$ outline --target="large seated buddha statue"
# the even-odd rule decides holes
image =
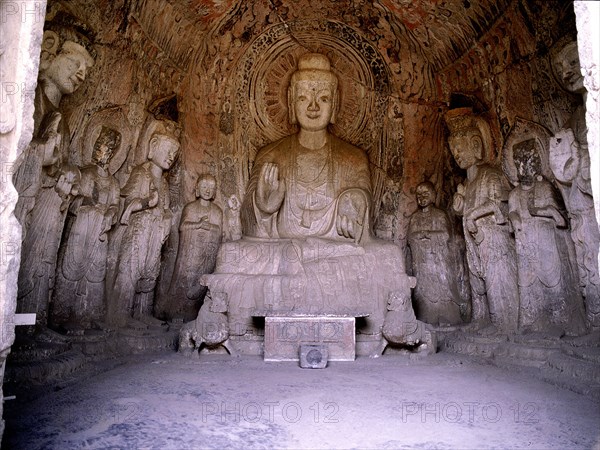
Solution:
[[[409,278],[405,275],[403,255],[396,245],[372,237],[370,219],[372,198],[369,162],[365,152],[329,133],[327,128],[335,119],[338,103],[338,79],[331,70],[328,58],[320,54],[307,54],[299,58],[297,71],[291,77],[288,95],[290,120],[299,125],[299,132],[264,147],[257,154],[241,210],[244,237],[240,240],[223,244],[218,254],[215,272],[202,278],[212,293],[227,294],[230,337],[257,333],[252,317],[256,315],[278,314],[367,316],[358,325],[359,340],[376,342],[382,339],[382,329],[390,294],[410,296]]]

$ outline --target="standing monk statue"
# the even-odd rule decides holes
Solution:
[[[418,319],[431,325],[457,325],[462,323],[460,311],[461,302],[457,280],[457,275],[454,269],[456,258],[452,255],[450,223],[446,213],[435,206],[435,190],[432,182],[426,181],[418,185],[416,189],[416,197],[419,208],[410,218],[408,230],[408,244],[410,251],[413,275],[417,278],[417,285],[413,293],[415,301],[415,312]]]
[[[217,254],[222,239],[223,215],[221,208],[213,203],[216,192],[216,178],[210,174],[202,174],[198,181],[196,191],[197,200],[189,203],[183,209],[179,227],[179,242],[174,274],[170,286],[170,301],[176,304],[176,310],[173,316],[182,317],[186,322],[195,319],[200,308],[206,292],[206,286],[199,283],[200,275],[214,272]]]

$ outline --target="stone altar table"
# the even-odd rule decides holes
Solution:
[[[367,317],[368,313],[360,312],[348,314],[318,314],[278,311],[259,310],[254,312],[252,316],[265,318],[264,343],[264,361],[299,361],[299,354],[300,346],[304,344],[319,344],[324,345],[328,348],[329,360],[334,361],[354,361],[356,354],[356,342],[355,338],[356,332],[355,317]]]

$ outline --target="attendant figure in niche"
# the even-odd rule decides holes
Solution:
[[[51,293],[54,287],[57,258],[62,232],[67,211],[73,197],[77,195],[80,176],[80,172],[77,167],[64,165],[60,170],[58,177],[43,174],[42,182],[33,208],[30,217],[30,231],[24,237],[22,245],[21,262],[18,279],[17,313],[36,313],[36,324],[41,328],[48,326],[48,309]]]
[[[581,290],[585,300],[587,322],[594,327],[600,327],[600,279],[598,263],[598,254],[600,243],[600,233],[595,214],[591,185],[590,164],[584,106],[579,106],[570,119],[550,140],[550,165],[566,204],[571,224],[571,235],[575,245]],[[579,61],[578,51],[576,42],[570,42],[557,54],[553,61],[559,80],[567,91],[582,95],[585,103],[587,92],[584,86]]]
[[[410,218],[408,232],[408,242],[412,264],[413,274],[417,279],[417,285],[413,292],[415,303],[415,312],[418,319],[424,322],[434,325],[456,325],[462,323],[460,312],[461,301],[452,264],[455,259],[451,253],[450,240],[451,230],[449,221],[446,213],[434,206],[435,192],[432,182],[423,182],[416,187],[416,195],[419,208]]]
[[[108,245],[107,233],[116,222],[119,205],[119,185],[115,177],[109,173],[109,163],[116,150],[120,147],[121,136],[119,132],[110,128],[103,127],[94,145],[91,165],[81,169],[81,178],[78,195],[72,204],[70,210],[72,215],[57,272],[57,285],[54,293],[52,323],[56,326],[69,323],[70,328],[90,328],[94,322],[99,322],[104,319],[105,311],[104,300]]]
[[[172,213],[169,208],[169,188],[165,172],[171,168],[178,154],[179,148],[179,129],[176,123],[168,120],[153,120],[149,126],[153,128],[148,134],[150,138],[147,144],[148,161],[134,167],[126,184],[121,190],[121,197],[124,203],[124,209],[120,219],[120,226],[124,228],[114,278],[114,285],[107,286],[107,319],[110,325],[120,327],[128,326],[142,329],[160,322],[152,317],[153,304],[145,304],[138,299],[145,294],[152,296],[160,270],[161,250],[170,232]]]
[[[517,254],[520,301],[519,327],[522,332],[548,332],[560,335],[565,332],[572,335],[582,334],[585,330],[583,303],[577,288],[577,275],[571,263],[572,252],[568,244],[567,222],[562,210],[559,195],[551,184],[540,175],[541,171],[540,157],[533,146],[534,140],[529,140],[513,147],[513,158],[517,173],[519,184],[511,192],[509,198],[509,216],[515,233]]]
[[[221,208],[213,203],[216,192],[216,178],[210,174],[202,174],[198,181],[196,191],[197,200],[186,205],[182,213],[179,229],[179,244],[174,274],[171,283],[170,294],[171,300],[179,305],[179,314],[186,322],[196,319],[207,289],[198,281],[201,274],[212,273],[215,267],[217,254],[222,240],[223,216]]]
[[[500,170],[486,163],[484,159],[484,152],[493,145],[488,124],[480,117],[474,115],[470,108],[457,108],[446,113],[446,122],[450,130],[449,145],[457,164],[468,171],[466,185],[459,185],[457,192],[454,196],[453,207],[456,213],[463,216],[463,223],[472,291],[473,321],[482,326],[490,323],[497,328],[506,332],[513,332],[517,330],[519,299],[517,284],[517,274],[515,244],[510,232],[508,217],[508,196],[510,189],[508,181]]]
[[[16,189],[19,194],[19,199],[15,211],[15,215],[23,227],[23,235],[27,231],[31,220],[29,216],[35,203],[36,196],[41,186],[43,177],[51,171],[53,176],[57,175],[56,171],[52,171],[52,167],[60,163],[61,159],[66,158],[69,144],[69,132],[66,122],[62,118],[60,103],[63,96],[73,94],[85,80],[88,69],[93,66],[94,60],[86,48],[87,41],[76,32],[68,28],[61,28],[56,30],[45,30],[43,39],[38,81],[34,103],[34,126],[32,142],[20,158],[13,180]],[[42,175],[42,168],[46,168],[46,174]]]

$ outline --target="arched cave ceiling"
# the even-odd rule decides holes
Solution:
[[[412,41],[420,54],[436,68],[441,68],[458,57],[493,24],[512,0],[380,0],[374,1],[352,0],[299,1],[281,0],[267,0],[251,2],[240,0],[209,1],[205,0],[186,0],[173,3],[174,8],[196,25],[204,29],[218,32],[222,28],[227,27],[227,22],[237,18],[242,19],[248,16],[246,11],[265,6],[273,11],[267,17],[268,22],[288,22],[300,19],[325,19],[342,21],[374,40],[378,39],[383,30],[390,30],[397,36]],[[260,14],[251,13],[256,19]]]
[[[542,7],[539,0],[317,0],[95,0],[71,0],[62,4],[76,16],[94,24],[106,24],[112,22],[115,26],[109,36],[104,31],[104,39],[113,39],[116,33],[125,32],[132,21],[137,23],[140,27],[178,68],[185,70],[199,52],[201,59],[212,38],[231,31],[232,38],[247,42],[271,24],[311,19],[340,21],[354,28],[373,41],[384,39],[386,32],[390,32],[403,42],[408,42],[415,53],[419,54],[436,71],[450,64],[470,48],[514,2],[523,3],[526,9],[536,10]],[[550,1],[550,8],[561,10],[569,1]],[[393,62],[395,55],[388,55]]]

